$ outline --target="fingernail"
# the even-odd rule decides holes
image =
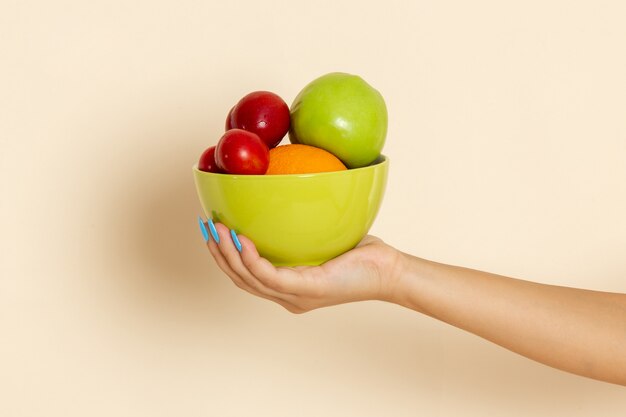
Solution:
[[[199,216],[198,219],[201,231],[205,241],[206,243],[209,239],[209,237],[207,229],[202,218],[202,217]]]
[[[209,229],[213,238],[217,244],[220,242],[220,239],[213,221],[209,217],[208,221]]]
[[[241,252],[242,250],[242,246],[239,240],[235,231],[231,229],[230,233],[233,241],[238,251]]]

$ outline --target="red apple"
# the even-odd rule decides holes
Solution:
[[[228,113],[225,124],[225,129],[226,131],[232,129],[233,127],[231,123],[231,116],[234,109],[234,107],[230,109],[230,110]]]
[[[218,168],[215,159],[215,154],[216,146],[211,146],[204,151],[200,157],[198,164],[198,169],[202,171],[217,173],[223,172]]]
[[[244,96],[235,106],[231,111],[226,123],[226,129],[229,125],[233,128],[243,129],[249,131],[258,135],[269,148],[272,148],[279,144],[282,139],[289,130],[290,124],[290,113],[289,108],[282,98],[275,94],[267,91],[257,91]]]
[[[218,143],[215,152],[216,163],[219,168],[229,174],[256,175],[261,175],[265,174],[269,165],[269,149],[265,143],[254,133],[240,129],[232,129],[225,132]]]

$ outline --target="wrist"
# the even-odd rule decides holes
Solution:
[[[379,266],[381,284],[380,300],[396,304],[400,304],[403,297],[405,284],[404,280],[410,263],[410,255],[388,245],[386,249],[390,252],[387,256],[380,257],[385,263]]]
[[[398,256],[396,264],[390,277],[390,285],[387,301],[418,311],[419,301],[417,298],[422,291],[418,287],[423,277],[425,276],[429,261],[398,251]]]

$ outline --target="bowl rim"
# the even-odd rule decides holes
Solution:
[[[326,176],[341,175],[346,172],[353,172],[374,169],[385,165],[389,165],[389,157],[381,153],[372,163],[366,166],[346,170],[314,173],[294,174],[272,174],[268,175],[264,174],[247,175],[237,174],[215,173],[198,170],[198,163],[195,163],[192,167],[193,173],[200,175],[217,177],[227,179],[225,178],[240,179],[256,179],[263,178],[267,179],[272,178],[276,179],[289,178],[304,178]]]

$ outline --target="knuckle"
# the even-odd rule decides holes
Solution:
[[[233,279],[234,280],[232,280],[236,287],[240,288],[238,289],[246,290],[246,288],[241,282],[241,281]]]
[[[285,303],[285,307],[289,311],[294,314],[303,314],[313,310],[317,307],[303,300],[295,300],[295,302],[291,302]]]
[[[253,269],[254,265],[254,261],[248,256],[241,256],[241,261],[243,265],[249,269]]]
[[[284,308],[291,313],[297,315],[302,314],[307,311],[305,310],[300,308],[292,305],[283,305]]]
[[[254,282],[252,282],[248,280],[242,279],[242,282],[245,287],[245,289],[249,292],[253,293],[257,293],[262,292],[260,287]]]
[[[278,292],[284,292],[285,288],[284,284],[278,279],[275,277],[266,277],[264,281],[265,285],[269,288]]]
[[[236,273],[241,280],[246,280],[244,279],[247,273],[246,269],[244,268],[240,265],[236,263],[230,263],[230,266],[234,273]]]
[[[326,290],[320,285],[315,285],[317,286],[312,286],[309,291],[310,298],[311,297],[317,299],[321,299],[325,298],[326,294]]]

